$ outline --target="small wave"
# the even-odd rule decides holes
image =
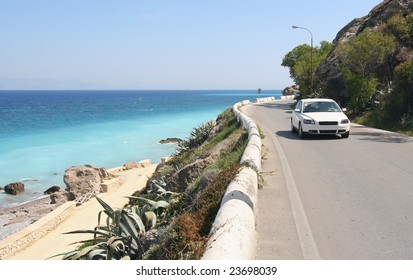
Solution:
[[[22,178],[18,180],[20,181],[18,182],[35,182],[39,181],[39,179],[33,178]]]

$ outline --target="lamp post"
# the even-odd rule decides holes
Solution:
[[[311,96],[313,93],[313,85],[314,87],[313,78],[313,36],[312,32],[308,29],[303,27],[295,26],[293,24],[292,28],[295,29],[303,29],[309,32],[311,36],[311,44],[310,61],[310,88]]]

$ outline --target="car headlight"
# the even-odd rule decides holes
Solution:
[[[304,119],[303,122],[305,124],[315,124],[315,121],[311,119]]]
[[[341,119],[341,124],[348,124],[349,122],[349,120],[347,119],[343,119],[342,121]]]

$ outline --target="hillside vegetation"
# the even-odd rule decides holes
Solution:
[[[163,259],[184,260],[199,259],[203,256],[210,232],[222,199],[227,187],[239,172],[241,157],[248,141],[248,133],[240,125],[230,108],[217,117],[216,121],[200,125],[192,131],[188,139],[180,141],[175,154],[169,162],[159,165],[154,175],[149,179],[145,189],[130,196],[130,203],[121,210],[115,210],[98,198],[103,210],[97,217],[98,227],[85,231],[74,231],[67,234],[86,233],[91,234],[91,239],[79,242],[79,248],[74,251],[63,254],[63,259],[95,259],[99,260],[116,259]]]

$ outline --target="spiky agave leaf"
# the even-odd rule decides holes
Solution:
[[[92,251],[99,247],[101,243],[98,244],[89,246],[77,251],[77,253],[73,255],[71,255],[70,259],[76,260],[80,259],[84,259],[85,255],[86,256]]]
[[[123,209],[121,223],[120,221],[119,226],[122,230],[122,236],[127,236],[131,241],[131,247],[136,250],[139,249],[140,243],[139,239],[145,232],[145,227],[139,215],[133,214],[135,213],[130,213],[124,210]]]
[[[150,206],[153,206],[156,202],[152,200],[143,198],[142,197],[132,196],[125,196],[128,198],[132,200],[134,200]]]
[[[97,230],[77,230],[73,231],[63,233],[65,234],[89,234],[100,235],[109,238],[111,237],[110,233],[104,232]]]
[[[104,209],[104,210],[107,215],[108,216],[112,219],[115,220],[114,214],[115,212],[115,210],[113,209],[105,202],[97,196],[95,197]]]
[[[107,241],[108,255],[108,259],[120,259],[124,256],[128,254],[127,244],[126,246],[124,242],[125,241],[124,238],[118,237],[112,237]]]
[[[169,207],[169,202],[163,200],[159,200],[161,201],[158,201],[153,205],[151,209],[156,213],[157,211],[162,210],[162,211],[167,208]]]
[[[108,250],[104,248],[96,248],[92,250],[87,254],[87,258],[90,260],[107,260]]]

